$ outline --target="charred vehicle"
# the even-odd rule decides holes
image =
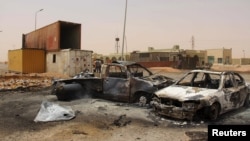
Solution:
[[[101,69],[101,73],[99,77],[97,77],[90,75],[80,75],[81,77],[77,76],[71,79],[62,80],[58,80],[54,82],[53,87],[52,93],[53,93],[57,96],[58,100],[69,100],[83,97],[87,95],[118,101],[131,102],[129,103],[139,102],[139,101],[143,104],[149,103],[152,97],[153,92],[157,90],[168,86],[174,83],[174,79],[158,74],[154,74],[149,70],[138,63],[134,62],[126,61],[116,61],[108,64],[103,64]]]
[[[249,86],[248,84],[241,75],[235,72],[219,72],[203,70],[192,70],[185,75],[181,79],[177,81],[172,85],[157,91],[154,93],[154,97],[151,103],[156,113],[170,117],[180,119],[195,120],[196,118],[200,119],[204,119],[215,120],[222,114],[234,109],[249,105]]]

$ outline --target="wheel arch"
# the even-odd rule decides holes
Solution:
[[[131,102],[133,102],[133,103],[138,101],[141,96],[146,96],[147,98],[147,103],[149,103],[152,98],[153,94],[145,91],[136,91],[133,95],[131,99],[132,99]]]

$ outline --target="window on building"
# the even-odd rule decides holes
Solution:
[[[228,56],[226,56],[226,62],[224,63],[229,64],[230,64],[230,57]]]
[[[160,61],[169,61],[169,57],[160,57]]]
[[[150,57],[150,54],[148,53],[140,53],[139,56],[141,58],[145,58]]]
[[[213,64],[214,62],[214,56],[210,56],[206,57],[208,58],[208,63]]]
[[[222,58],[218,58],[218,63],[223,63],[222,59],[223,60]]]
[[[53,58],[52,62],[55,63],[56,63],[56,54],[53,54]]]
[[[176,56],[173,56],[173,60],[175,63],[176,59]]]

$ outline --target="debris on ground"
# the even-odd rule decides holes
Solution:
[[[190,138],[192,138],[188,141],[204,141],[208,139],[208,137],[207,139],[208,133],[203,131],[188,131],[184,133],[189,137]]]
[[[75,112],[69,107],[64,107],[60,106],[57,104],[51,102],[45,101],[43,101],[41,105],[41,107],[37,115],[34,120],[36,122],[43,122],[54,121],[65,120],[69,120],[75,117]]]
[[[131,124],[131,120],[128,120],[125,114],[124,115],[120,115],[118,119],[114,120],[113,124],[116,126],[120,127],[128,125],[130,122]]]
[[[23,90],[25,89],[44,88],[48,87],[52,85],[52,80],[54,79],[63,78],[67,78],[69,77],[61,74],[51,73],[36,73],[24,74],[8,73],[4,74],[6,75],[1,75],[0,78],[0,91],[15,90],[19,89]]]

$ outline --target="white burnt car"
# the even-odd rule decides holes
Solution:
[[[194,120],[196,117],[214,120],[218,118],[218,116],[231,110],[246,106],[246,108],[249,104],[249,88],[250,88],[241,75],[235,72],[221,72],[202,70],[192,70],[185,75],[181,79],[177,81],[173,84],[168,87],[159,90],[154,93],[154,97],[151,103],[156,113],[170,117],[180,119]]]

